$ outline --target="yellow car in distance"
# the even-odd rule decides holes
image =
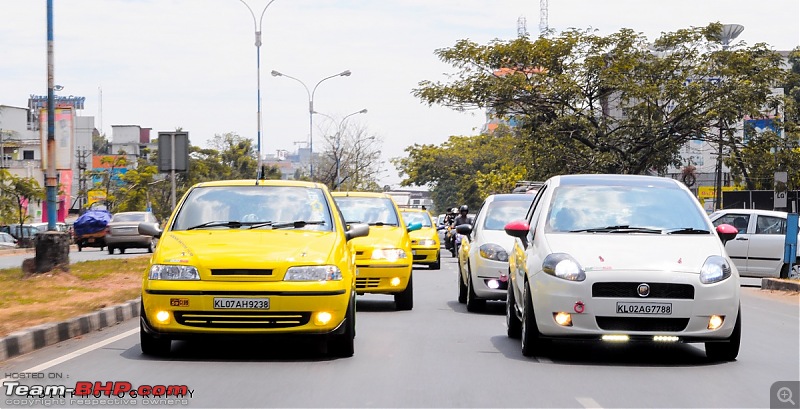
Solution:
[[[149,355],[165,355],[170,352],[171,340],[220,335],[292,335],[317,336],[329,353],[338,356],[352,356],[354,352],[355,318],[355,258],[348,241],[369,234],[368,225],[345,224],[325,185],[307,182],[272,180],[209,181],[195,185],[185,194],[162,231],[156,224],[143,223],[138,226],[138,232],[160,238],[143,278],[140,338],[142,353]]]
[[[426,265],[433,270],[439,270],[441,265],[440,260],[440,242],[437,227],[428,211],[418,208],[401,208],[401,215],[406,223],[420,223],[422,227],[419,230],[408,233],[411,239],[411,243],[413,259],[414,264],[421,264]]]
[[[413,260],[409,231],[418,230],[421,226],[417,223],[407,226],[404,222],[397,205],[390,196],[384,193],[366,192],[333,192],[332,194],[337,205],[347,223],[365,223],[369,225],[369,236],[354,239],[353,244],[356,254],[356,290],[358,294],[370,293],[389,294],[394,296],[396,310],[411,310],[413,306],[412,264]]]

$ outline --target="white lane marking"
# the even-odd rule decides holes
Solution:
[[[594,399],[587,397],[576,397],[575,399],[585,408],[590,409],[588,408],[595,409],[602,409],[602,405],[601,407]]]
[[[139,328],[135,328],[128,331],[88,346],[81,349],[44,363],[20,372],[29,373],[40,372],[54,366],[70,360],[100,348],[117,341],[135,334],[139,332]],[[0,385],[7,381],[12,380],[12,378],[4,378],[0,380]]]

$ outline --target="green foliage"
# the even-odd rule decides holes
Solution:
[[[0,220],[3,224],[17,223],[21,225],[29,221],[32,218],[23,211],[23,201],[26,199],[30,202],[45,200],[45,189],[41,187],[35,178],[22,177],[12,174],[5,169],[0,169],[0,214],[2,214],[2,220]]]
[[[780,56],[762,44],[723,50],[718,38],[722,26],[716,23],[663,34],[652,43],[642,35],[626,28],[608,36],[600,36],[589,30],[570,30],[555,36],[531,41],[526,38],[504,41],[496,40],[484,46],[467,40],[458,41],[454,47],[436,50],[436,55],[458,71],[448,83],[421,81],[414,94],[428,104],[439,104],[459,110],[486,108],[502,118],[512,118],[517,122],[518,142],[505,148],[525,156],[529,165],[526,178],[536,180],[563,173],[664,173],[669,166],[677,164],[679,148],[692,139],[720,141],[713,128],[721,124],[725,129],[746,115],[756,116],[769,96],[772,84],[783,77]],[[418,154],[421,164],[404,163],[410,182],[424,184],[438,181],[426,172],[431,157]]]

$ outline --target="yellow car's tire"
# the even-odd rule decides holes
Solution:
[[[522,324],[517,315],[513,288],[510,281],[509,281],[506,305],[506,314],[507,336],[513,339],[520,339],[522,332]]]
[[[409,276],[409,280],[406,289],[401,292],[394,295],[395,302],[396,306],[396,310],[400,311],[407,310],[412,310],[413,306],[413,283],[412,276]]]
[[[156,338],[146,332],[141,321],[140,322],[140,346],[143,354],[153,356],[165,356],[169,354],[171,347],[171,339]]]
[[[355,322],[355,307],[351,302],[345,320],[345,329],[342,334],[332,335],[328,342],[328,346],[327,349],[329,354],[340,357],[350,357],[354,355]]]

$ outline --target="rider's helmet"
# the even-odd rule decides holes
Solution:
[[[469,209],[467,205],[462,205],[459,210],[459,212],[463,214],[467,214],[469,211]]]
[[[453,207],[455,208],[452,208],[450,212],[453,214],[458,214],[458,212],[459,212],[457,208]]]

